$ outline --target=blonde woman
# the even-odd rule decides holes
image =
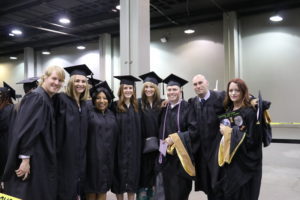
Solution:
[[[40,86],[31,92],[25,95],[21,102],[20,106],[13,130],[12,134],[13,136],[7,163],[3,179],[5,183],[5,192],[10,195],[17,197],[24,200],[52,200],[56,198],[57,174],[56,150],[55,119],[52,97],[58,92],[62,85],[65,77],[65,74],[63,69],[57,66],[52,66],[47,68],[44,74],[41,78]]]
[[[56,114],[57,126],[57,148],[58,170],[58,193],[57,200],[73,200],[79,198],[82,194],[82,186],[84,174],[85,153],[87,134],[87,111],[86,100],[88,99],[89,93],[87,86],[87,78],[86,76],[92,73],[86,65],[79,65],[75,66],[64,68],[71,75],[67,85],[66,92],[58,95],[56,99],[55,104],[57,115]]]
[[[134,195],[138,190],[140,170],[141,144],[141,134],[140,119],[138,109],[138,103],[136,98],[136,94],[135,83],[138,79],[130,75],[126,76],[115,76],[115,78],[121,80],[119,89],[118,94],[119,99],[116,103],[116,116],[118,125],[120,130],[119,132],[117,148],[117,157],[116,172],[115,174],[116,178],[113,185],[112,190],[116,195],[118,200],[123,200],[123,195],[126,191],[128,194],[128,200],[134,200]]]

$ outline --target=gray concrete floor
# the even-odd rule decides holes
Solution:
[[[268,147],[263,149],[263,172],[262,183],[261,187],[260,200],[300,200],[300,144],[289,144],[273,143]],[[300,139],[300,127],[296,128],[273,128],[273,138],[296,139]],[[206,195],[201,192],[192,192],[190,196],[189,200],[207,200]],[[115,196],[111,193],[108,193],[108,200],[116,200]]]

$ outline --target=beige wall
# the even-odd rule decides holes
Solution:
[[[258,90],[261,90],[263,97],[272,101],[271,115],[274,122],[300,122],[300,95],[299,91],[300,69],[299,65],[300,57],[300,9],[294,9],[296,10],[282,11],[281,13],[285,19],[280,23],[275,24],[270,22],[268,19],[272,13],[267,13],[255,16],[244,17],[240,21],[241,25],[242,51],[242,76],[246,81],[251,91],[256,95]]]
[[[19,94],[23,95],[24,94],[22,86],[15,83],[19,81],[24,79],[24,67],[23,56],[21,55],[17,55],[18,59],[19,60],[9,60],[9,58],[0,58],[0,87],[4,86],[3,85],[3,81],[4,81],[16,90],[16,93]]]
[[[193,90],[191,81],[194,75],[201,73],[201,74],[205,75],[210,84],[210,88],[214,89],[216,80],[219,80],[219,88],[223,90],[224,72],[224,48],[223,44],[222,21],[211,22],[198,24],[193,26],[196,32],[190,36],[183,33],[185,27],[172,28],[161,30],[155,30],[151,32],[151,49],[150,54],[151,70],[155,71],[164,78],[171,73],[173,73],[189,81],[189,82],[184,88],[185,99],[195,96]],[[166,36],[168,40],[168,43],[161,43],[160,38]]]
[[[268,20],[269,16],[274,13],[266,13],[254,16],[240,17],[239,21],[241,33],[240,50],[241,68],[241,76],[247,83],[251,92],[256,95],[260,89],[264,98],[272,101],[271,115],[274,122],[300,122],[300,95],[298,91],[300,69],[299,65],[300,51],[300,8],[295,10],[281,11],[284,15],[285,19],[282,23],[273,24]],[[225,72],[222,21],[213,21],[194,25],[196,32],[190,36],[183,33],[184,27],[169,28],[151,31],[150,60],[150,69],[158,73],[163,78],[172,73],[176,74],[190,81],[195,74],[201,73],[205,75],[209,81],[211,90],[215,87],[215,81],[219,79],[219,90],[224,89],[224,72]],[[86,51],[77,51],[73,45],[52,49],[52,54],[49,56],[42,56],[38,51],[36,61],[38,74],[41,74],[44,67],[53,64],[61,65],[63,67],[75,64],[85,63],[91,68],[96,78],[100,75],[98,41],[88,43]],[[24,64],[22,58],[17,61],[11,61],[6,58],[0,58],[0,81],[4,80],[16,87],[18,92],[22,91],[20,86],[13,85],[16,82],[23,79]],[[113,37],[113,74],[120,75],[119,47],[119,38]],[[194,96],[191,82],[184,87],[185,99]],[[113,87],[116,94],[119,82],[115,80]],[[168,40],[168,43],[161,43],[160,38],[166,36]]]

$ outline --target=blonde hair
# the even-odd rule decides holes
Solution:
[[[154,108],[160,108],[161,104],[160,93],[159,89],[157,85],[151,82],[146,82],[143,84],[142,93],[141,91],[142,103],[142,109],[145,109],[149,103],[147,97],[145,93],[145,88],[147,84],[148,84],[154,88],[153,102],[152,103]]]
[[[77,75],[72,75],[74,76],[71,76],[68,82],[66,89],[66,94],[72,98],[76,100],[76,94],[75,90],[74,85],[76,78]],[[85,90],[81,95],[80,93],[79,100],[80,101],[84,101],[89,99],[90,98],[89,95],[89,91],[88,87],[87,78],[86,79],[86,85]]]
[[[39,82],[39,86],[42,86],[46,78],[47,78],[54,72],[56,72],[57,75],[61,81],[64,81],[65,79],[65,74],[64,69],[58,66],[50,66],[46,68],[43,75],[39,78],[41,78],[40,84]]]
[[[120,112],[126,112],[127,108],[126,104],[125,103],[125,98],[123,88],[124,88],[124,84],[121,84],[118,91],[118,95],[119,99],[117,103],[117,111]],[[133,93],[130,99],[130,103],[133,105],[135,112],[138,112],[138,102],[136,98],[136,89],[134,85],[133,88]]]

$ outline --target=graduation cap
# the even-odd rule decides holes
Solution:
[[[29,92],[30,90],[38,87],[38,82],[37,80],[41,78],[37,77],[31,77],[29,78],[18,82],[15,84],[23,84],[23,88],[25,93]]]
[[[92,85],[93,87],[97,84],[102,82],[102,81],[98,79],[94,79],[93,77],[89,78],[88,79],[88,84]]]
[[[88,65],[83,64],[81,65],[79,65],[67,67],[63,68],[71,75],[69,76],[76,75],[81,75],[86,76],[91,75],[93,74],[91,70],[86,66]]]
[[[111,98],[112,99],[116,98],[115,97],[112,90],[111,89],[106,81],[104,81],[102,82],[97,84],[95,87],[91,88],[91,90],[90,90],[92,95],[96,95],[96,94],[100,92],[98,91],[105,90],[106,90],[107,94],[109,94]]]
[[[189,82],[187,81],[186,80],[179,77],[173,74],[170,74],[168,77],[163,80],[163,83],[166,83],[168,87],[169,86],[173,86],[175,85],[181,88],[183,86],[187,83]],[[184,95],[182,90],[182,98],[184,98]],[[163,95],[164,93],[164,86],[163,88]]]
[[[173,74],[170,74],[168,77],[163,80],[163,82],[167,84],[167,86],[171,86],[176,85],[180,87],[184,86],[184,85],[189,82],[187,81],[186,80],[179,77]]]
[[[113,77],[119,80],[120,80],[120,85],[122,84],[133,85],[134,87],[135,82],[139,81],[141,80],[131,75],[124,75],[122,76],[115,76]]]
[[[10,86],[5,82],[3,80],[3,85],[7,90],[9,94],[9,96],[15,100],[16,100],[16,91]]]
[[[259,127],[259,131],[260,131],[262,135],[262,139],[264,146],[265,147],[269,146],[272,140],[272,130],[270,125],[267,121],[266,117],[270,117],[265,115],[264,113],[270,108],[271,102],[267,101],[264,101],[262,98],[260,91],[259,92],[258,99],[257,114],[257,118]],[[267,120],[270,121],[270,119]]]
[[[157,85],[162,82],[162,79],[154,72],[151,72],[138,76],[143,80],[144,84],[145,82],[149,82],[153,83]]]

